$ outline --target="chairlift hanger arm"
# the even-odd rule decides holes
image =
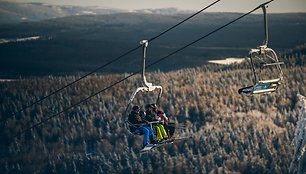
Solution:
[[[163,91],[162,88],[162,86],[155,86],[151,83],[147,82],[145,75],[146,65],[146,56],[147,48],[149,43],[148,40],[143,40],[139,42],[143,47],[143,54],[142,61],[143,59],[142,76],[142,82],[144,86],[143,87],[139,87],[134,91],[129,100],[128,104],[126,108],[124,116],[125,115],[127,115],[127,112],[129,108],[137,93],[141,91],[142,92],[151,92],[157,89],[159,89],[159,93],[156,101],[156,105],[158,103]]]
[[[143,59],[142,75],[143,84],[147,87],[148,87],[148,88],[154,84],[147,82],[145,75],[146,61],[146,56],[147,48],[149,43],[148,40],[143,40],[139,43],[143,45],[143,56],[142,61]]]
[[[267,47],[268,41],[268,23],[267,12],[266,8],[267,8],[266,4],[262,4],[264,5],[261,5],[261,7],[263,11],[264,17],[264,27],[265,39],[263,43],[263,46],[266,47]]]
[[[143,60],[142,77],[143,82],[144,86],[148,89],[144,89],[141,91],[145,92],[143,91],[149,92],[154,91],[156,89],[160,89],[160,90],[156,103],[158,103],[160,96],[161,98],[162,91],[162,87],[160,86],[154,86],[153,83],[151,83],[147,82],[145,74],[146,70],[146,60],[147,48],[149,43],[148,40],[144,40],[140,41],[140,45],[141,43],[143,46]],[[143,88],[142,86],[141,88]],[[136,93],[135,94],[136,96]]]

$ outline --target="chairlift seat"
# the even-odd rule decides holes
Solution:
[[[253,94],[257,94],[268,93],[276,91],[277,87],[280,85],[280,81],[281,79],[277,78],[279,79],[275,79],[260,81],[254,85],[242,88],[238,90],[238,93],[244,95],[248,96]]]
[[[126,121],[126,126],[127,128],[130,132],[131,133],[135,135],[142,135],[145,133],[142,132],[138,129],[137,128],[136,130],[137,126],[133,124],[128,121]]]
[[[137,135],[141,135],[145,134],[138,129],[137,129],[133,132],[131,132],[132,134]]]

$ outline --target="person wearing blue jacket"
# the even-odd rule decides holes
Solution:
[[[148,125],[146,123],[148,122],[142,117],[144,116],[140,110],[140,107],[138,106],[134,106],[132,109],[131,113],[129,115],[128,120],[132,125],[130,126],[130,130],[133,132],[137,132],[143,134],[144,134],[143,144],[143,148],[149,145],[149,139],[151,144],[156,144],[156,140],[153,129]]]

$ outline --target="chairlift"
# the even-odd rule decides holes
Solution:
[[[262,45],[255,49],[251,49],[249,53],[250,66],[253,73],[253,85],[239,89],[238,93],[242,95],[250,96],[254,94],[265,94],[275,92],[281,83],[283,77],[283,73],[280,65],[285,64],[279,61],[277,56],[274,50],[268,47],[268,25],[266,8],[265,4],[261,6],[264,16],[264,25],[265,39]]]
[[[125,111],[125,116],[127,119],[130,109],[130,107],[136,95],[140,92],[152,92],[156,90],[160,90],[159,91],[155,104],[159,104],[159,100],[162,94],[162,86],[154,85],[151,83],[147,82],[145,74],[146,70],[146,55],[148,44],[149,44],[147,40],[143,40],[139,43],[142,45],[143,45],[143,54],[142,61],[143,59],[142,74],[142,81],[143,85],[142,87],[138,87],[132,94],[128,102],[128,104]],[[131,126],[140,126],[138,125],[131,124],[128,120],[125,121],[127,129],[132,133],[138,135],[142,134],[138,132],[132,132],[130,129]],[[152,126],[153,123],[149,124]]]
[[[131,128],[133,127],[137,128],[136,127],[144,125],[149,125],[152,129],[154,124],[158,124],[164,121],[157,121],[149,122],[142,124],[133,124],[128,121],[128,116],[130,109],[130,107],[137,94],[140,92],[152,92],[156,90],[159,90],[155,104],[158,105],[160,97],[161,97],[163,90],[162,86],[154,85],[151,83],[147,82],[145,74],[146,64],[146,54],[148,45],[148,41],[147,40],[143,40],[139,43],[144,46],[143,47],[143,54],[142,61],[143,59],[142,76],[142,81],[143,85],[142,87],[138,87],[132,94],[128,102],[124,115],[126,119],[125,124],[126,127],[129,131],[131,133],[134,135],[142,135],[143,133],[136,130],[137,131],[132,131]],[[143,153],[151,151],[151,150],[165,145],[187,140],[193,137],[190,137],[192,136],[188,137],[181,137],[173,138],[166,140],[161,143],[157,144],[148,144],[151,146],[147,146],[141,150],[141,153]]]

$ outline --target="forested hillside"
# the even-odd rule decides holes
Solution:
[[[80,77],[77,76],[45,77],[5,82],[0,82],[0,116],[1,120],[0,161],[0,173],[146,173],[220,173],[227,172],[250,173],[288,173],[294,147],[290,144],[293,138],[299,108],[296,104],[298,100],[297,95],[299,93],[305,96],[306,76],[306,69],[305,64],[297,63],[296,59],[304,61],[305,54],[301,51],[293,50],[282,56],[287,64],[284,73],[285,77],[282,85],[276,93],[250,97],[240,96],[237,92],[238,88],[251,84],[251,72],[240,65],[233,65],[229,67],[218,65],[209,65],[164,73],[160,72],[150,73],[147,78],[155,83],[163,86],[164,91],[159,105],[175,123],[181,127],[186,126],[182,129],[177,129],[177,137],[193,136],[193,139],[165,146],[143,155],[139,153],[143,137],[130,134],[124,126],[124,118],[123,114],[130,95],[140,83],[139,76],[133,77],[97,96],[79,106],[52,119],[37,128],[20,135],[21,131],[75,103],[101,89],[126,76],[128,74],[94,75],[89,77],[68,89],[17,115],[10,117],[12,112],[16,112],[24,106]],[[137,97],[145,97],[150,98],[149,94]]]

